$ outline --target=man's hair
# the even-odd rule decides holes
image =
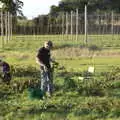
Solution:
[[[49,46],[52,47],[53,45],[52,41],[46,41],[44,44]]]

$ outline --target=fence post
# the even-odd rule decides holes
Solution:
[[[11,13],[10,16],[10,41],[12,38],[12,33],[13,35],[12,31],[13,27],[12,29],[13,22],[12,24],[12,17],[13,17]]]
[[[111,33],[113,36],[114,30],[113,32],[114,22],[114,14],[112,10],[111,17],[111,25],[112,23],[111,28]]]
[[[85,22],[85,36],[84,41],[86,45],[87,43],[87,31],[88,33],[87,28],[87,5],[85,5],[85,16],[84,14]]]
[[[73,11],[71,11],[71,39],[72,41],[73,29]]]
[[[71,11],[71,36],[73,33],[73,11]]]
[[[64,40],[64,21],[65,23],[64,18],[64,13],[62,13],[62,40]]]
[[[66,13],[66,35],[68,35],[68,13]]]
[[[111,29],[112,39],[113,41],[114,29],[114,14],[112,10],[111,17]]]
[[[8,11],[8,42],[10,39],[10,15]]]
[[[3,12],[1,8],[1,41],[2,45],[1,43],[3,50],[4,48],[4,36],[3,38],[4,34],[4,30],[3,21]]]
[[[78,39],[78,9],[76,9],[76,42]]]
[[[8,12],[5,12],[5,40],[7,44],[8,42]]]

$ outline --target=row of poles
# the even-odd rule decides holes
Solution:
[[[80,29],[84,29],[84,32],[81,33],[84,34],[84,43],[87,44],[88,42],[88,35],[91,34],[92,32],[92,29],[91,32],[90,34],[89,32],[88,29],[91,28],[92,28],[92,24],[91,26],[92,23],[89,24],[89,20],[92,18],[89,18],[93,15],[88,15],[87,9],[87,5],[85,5],[84,14],[83,16],[85,17],[83,17],[81,16],[83,15],[79,16],[78,11],[78,9],[76,9],[76,16],[75,14],[76,18],[76,34],[75,32],[76,36],[76,41],[78,41],[78,34],[80,34]],[[111,34],[113,36],[115,34],[119,34],[119,28],[116,32],[114,27],[117,26],[119,27],[119,25],[116,25],[117,21],[119,21],[119,18],[120,16],[117,16],[116,21],[115,18],[113,10],[111,13],[111,18],[110,15],[108,19],[107,16],[107,14],[106,13],[102,15],[96,15],[98,18],[97,17],[96,21],[103,22],[104,22],[103,32],[102,32],[98,30],[96,32],[98,31],[99,33],[97,34]],[[70,18],[71,16],[70,21],[70,22],[69,22],[68,17],[68,13],[66,13],[66,22],[65,20],[66,24],[66,29],[65,34],[67,35],[69,34],[68,30],[69,32],[69,23],[70,23],[70,34],[73,35],[73,11],[71,11]],[[84,18],[84,26],[80,26],[79,23],[79,17],[82,17],[83,20]],[[110,30],[107,32],[104,30],[109,28],[105,28],[107,25],[107,21],[109,18],[110,20],[108,23],[109,24],[111,25]],[[99,27],[98,29],[100,29],[101,24],[99,23],[96,24],[100,26]],[[93,30],[94,29],[95,29],[94,27],[96,26],[93,26]],[[99,17],[101,16],[101,20]],[[63,34],[65,33],[63,32],[62,32]],[[94,21],[95,23],[95,20],[93,20]],[[64,28],[63,26],[62,28]],[[102,18],[103,17],[105,18]],[[103,20],[104,19],[106,20]]]
[[[78,13],[78,9],[76,9],[76,42],[78,39],[78,20],[79,22]],[[71,11],[71,16],[70,21],[71,19],[70,24],[71,22],[70,29],[70,34],[73,35],[73,11]],[[66,13],[66,27],[65,34],[68,35],[69,33],[68,34],[69,28],[68,17],[68,13]],[[62,30],[62,34],[64,34],[64,30]],[[64,23],[62,27],[63,29],[64,27]],[[63,18],[64,20],[64,15]]]
[[[0,18],[1,24],[1,48],[5,49],[4,48],[4,45],[8,43],[12,38],[12,14],[11,14],[8,12],[4,12],[1,10],[0,14],[1,12],[1,20]]]
[[[81,17],[79,14],[79,12],[77,8],[75,14],[73,14],[73,11],[71,11],[70,17],[68,13],[67,13],[64,15],[62,15],[62,23],[59,23],[62,29],[60,30],[59,35],[62,35],[64,40],[64,35],[71,35],[71,38],[74,33],[76,41],[78,41],[79,37],[78,39],[78,34],[82,34],[84,35],[83,40],[86,45],[88,41],[88,34],[89,34],[88,30],[90,25],[89,24],[89,16],[87,14],[87,7],[85,4],[84,15],[83,13],[82,18]],[[4,45],[9,42],[12,38],[12,30],[16,30],[11,26],[15,23],[12,23],[13,19],[12,21],[13,16],[8,12],[5,12],[1,11],[1,45],[3,49],[4,47]],[[112,11],[111,24],[111,34],[115,33],[114,32],[114,16]],[[83,22],[84,22],[82,26],[82,27],[78,24],[80,23],[79,19],[83,19],[84,19]],[[52,28],[50,23],[48,23],[49,30],[50,34],[52,33],[51,30],[52,32],[51,28]],[[34,30],[30,29],[33,31],[32,35],[34,35],[36,40],[36,38],[35,33],[36,35],[34,28],[32,29]],[[22,29],[22,32],[25,33],[24,35],[26,35],[26,30],[27,29]],[[38,32],[38,36],[40,34],[39,30]],[[73,20],[74,15],[76,17]],[[39,22],[41,22],[40,24],[42,25],[42,21]],[[80,31],[80,29],[84,29],[81,31]],[[101,21],[103,20],[99,20],[97,21]],[[14,32],[15,33],[17,31],[14,31]],[[21,27],[24,28],[24,27],[25,26]],[[17,33],[20,34],[22,33]],[[94,27],[93,29],[95,29]],[[79,32],[83,32],[81,33]],[[43,27],[44,29],[44,26]],[[42,30],[43,32],[43,29]]]
[[[80,26],[79,23],[79,19],[80,15],[79,17],[79,12],[77,8],[74,14],[72,10],[69,16],[68,12],[64,13],[66,14],[63,13],[61,17],[62,19],[62,24],[61,22],[62,29],[60,33],[58,34],[62,34],[62,36],[66,35],[64,36],[71,35],[72,38],[72,35],[75,35],[75,40],[78,41],[78,35],[80,32],[80,27],[84,27],[82,29],[85,31],[81,33],[84,34],[84,43],[87,44],[87,41],[88,37],[87,39],[88,31],[88,26],[87,11],[87,7],[85,4],[84,13],[84,14],[82,18],[84,19],[84,26]],[[74,15],[75,17],[74,22],[73,19]],[[75,28],[73,28],[74,25]]]

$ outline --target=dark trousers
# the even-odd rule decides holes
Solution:
[[[41,72],[41,90],[45,92],[49,92],[47,93],[52,94],[53,90],[53,81],[51,69],[46,70],[42,69]]]

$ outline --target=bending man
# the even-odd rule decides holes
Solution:
[[[44,47],[41,47],[38,51],[36,58],[36,62],[40,65],[41,75],[41,90],[46,93],[47,92],[50,97],[52,94],[53,88],[52,75],[51,70],[51,66],[50,64],[51,60],[50,51],[53,45],[51,41],[48,41],[44,43]]]
[[[8,63],[0,59],[0,67],[2,67],[2,77],[1,75],[3,82],[4,82],[8,84],[9,84],[11,80],[10,67]]]

